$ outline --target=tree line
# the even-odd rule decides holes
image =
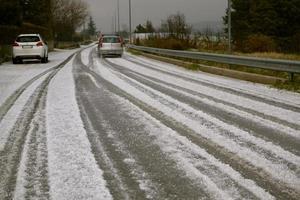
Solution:
[[[0,29],[9,31],[9,27],[14,30],[22,27],[26,25],[30,24],[30,28],[36,26],[38,31],[40,26],[41,27],[47,30],[47,39],[53,39],[63,41],[69,41],[75,39],[76,35],[75,33],[77,29],[84,24],[89,14],[88,11],[88,7],[86,2],[82,0],[0,0]],[[91,22],[92,19],[90,19],[90,24],[95,22]],[[95,28],[94,24],[92,24],[93,28]],[[95,34],[95,29],[92,33]],[[2,28],[5,27],[6,29]]]
[[[136,28],[134,32],[137,33],[151,33],[158,32],[169,35],[168,36],[168,37],[182,40],[188,38],[192,31],[192,26],[187,23],[185,15],[182,13],[178,12],[175,14],[169,15],[164,21],[163,19],[159,28],[155,29],[151,21],[147,20],[145,24],[139,24]]]
[[[160,25],[158,28],[154,28],[151,21],[147,20],[145,24],[139,24],[136,28],[134,32],[137,33],[148,33],[148,37],[140,39],[138,36],[135,40],[136,45],[144,45],[153,47],[162,48],[181,50],[185,50],[191,48],[196,48],[196,43],[191,36],[192,30],[192,25],[188,24],[185,16],[183,13],[178,12],[170,15],[164,20],[162,20]]]
[[[300,0],[232,0],[232,42],[235,51],[250,52],[268,52],[272,51],[288,53],[300,53]],[[199,31],[193,30],[192,26],[187,23],[184,15],[178,12],[164,19],[159,27],[153,28],[151,21],[147,20],[146,24],[140,24],[135,28],[135,33],[151,33],[155,32],[162,33],[167,33],[170,40],[165,42],[170,42],[171,39],[176,39],[171,43],[178,43],[178,39],[187,46],[180,45],[180,49],[197,48],[203,49],[203,47],[198,47],[194,44],[199,42],[194,39],[198,35],[201,40],[205,40],[209,42],[208,47],[217,47],[217,51],[222,49],[226,50],[226,41],[222,43],[221,39],[225,39],[228,32],[227,28],[228,20],[228,15],[223,16],[224,28],[223,33],[219,33],[214,35],[217,44],[213,44],[215,41],[209,41],[210,39],[205,31],[201,33]],[[157,45],[162,47],[161,41],[161,37]],[[187,38],[191,38],[189,42],[186,41]],[[190,37],[192,32],[194,37]],[[200,45],[207,42],[203,41]],[[216,49],[209,49],[213,51]]]
[[[295,52],[300,52],[300,0],[232,0],[232,27],[233,43],[238,50],[247,51],[272,51]],[[228,24],[228,17],[224,16],[224,23]]]

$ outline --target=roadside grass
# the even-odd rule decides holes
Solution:
[[[81,41],[80,45],[89,45],[93,43],[95,41],[91,40],[87,40],[82,42]]]
[[[56,41],[55,44],[55,48],[58,49],[73,49],[80,48],[80,45],[89,45],[95,41],[90,40],[86,40],[84,41],[79,42],[65,41]]]
[[[77,42],[64,42],[60,41],[55,43],[55,48],[60,49],[73,49],[80,48],[80,44]]]
[[[201,70],[201,68],[198,64],[203,65],[233,70],[243,72],[255,74],[263,75],[281,78],[286,79],[286,81],[282,82],[278,82],[272,85],[271,86],[278,89],[282,89],[300,93],[300,74],[294,74],[294,79],[293,81],[289,81],[289,73],[265,69],[256,68],[244,66],[234,65],[224,64],[215,62],[205,61],[194,60],[188,59],[176,58],[174,59],[182,60],[187,62],[191,62],[192,64],[182,66],[184,67],[191,70]],[[279,58],[282,59],[282,57]]]
[[[126,50],[134,55],[137,55],[138,56],[143,54],[139,51],[131,49],[128,49]]]
[[[297,78],[298,79],[293,82],[288,81],[283,83],[277,83],[271,86],[275,87],[274,88],[286,90],[295,92],[300,93],[300,75],[298,75]],[[296,80],[296,77],[295,78]]]
[[[234,53],[235,55],[248,56],[252,57],[265,58],[278,59],[291,60],[300,61],[300,54],[288,54],[273,52],[265,52],[259,53],[261,52],[251,53],[240,53],[236,52]]]
[[[288,73],[284,72],[277,71],[265,69],[256,68],[238,65],[226,64],[216,62],[199,60],[187,59],[175,57],[171,57],[173,58],[184,61],[189,62],[194,64],[192,65],[194,66],[188,67],[194,70],[196,70],[200,69],[199,64],[202,65],[216,67],[224,69],[228,69],[233,70],[250,73],[263,75],[270,76],[278,77],[288,79],[289,75]]]

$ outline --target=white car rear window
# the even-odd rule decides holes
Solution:
[[[37,36],[21,36],[17,38],[16,41],[19,42],[23,43],[26,42],[36,42],[40,41],[40,38]]]

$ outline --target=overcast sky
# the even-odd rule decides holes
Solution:
[[[178,11],[185,14],[187,19],[188,23],[192,24],[201,22],[206,21],[221,21],[226,9],[227,4],[227,0],[132,0],[132,24],[133,30],[136,25],[140,23],[143,24],[148,18],[157,27],[159,26],[162,20],[167,18],[170,14],[174,14]],[[109,32],[112,30],[113,16],[117,9],[117,0],[85,0],[89,5],[89,9],[92,16],[93,17],[98,29],[105,32]],[[120,25],[124,24],[128,25],[128,0],[120,0]]]

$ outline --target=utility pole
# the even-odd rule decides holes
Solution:
[[[112,16],[112,20],[111,29],[112,30],[111,33],[114,33],[115,25],[115,21],[114,16]]]
[[[232,51],[232,47],[231,45],[232,37],[231,28],[232,30],[231,17],[231,6],[232,8],[231,0],[228,0],[228,53],[230,53],[231,55]]]
[[[118,19],[118,34],[120,34],[120,2],[121,1],[117,0],[117,7],[118,17],[117,15]]]
[[[117,11],[116,11],[114,16],[114,20],[115,24],[114,22],[115,28],[114,26],[115,30],[115,35],[117,32]]]
[[[131,8],[131,0],[129,0],[129,39],[131,44],[132,42],[132,18],[131,20],[132,16],[132,15],[131,11],[132,13]]]

